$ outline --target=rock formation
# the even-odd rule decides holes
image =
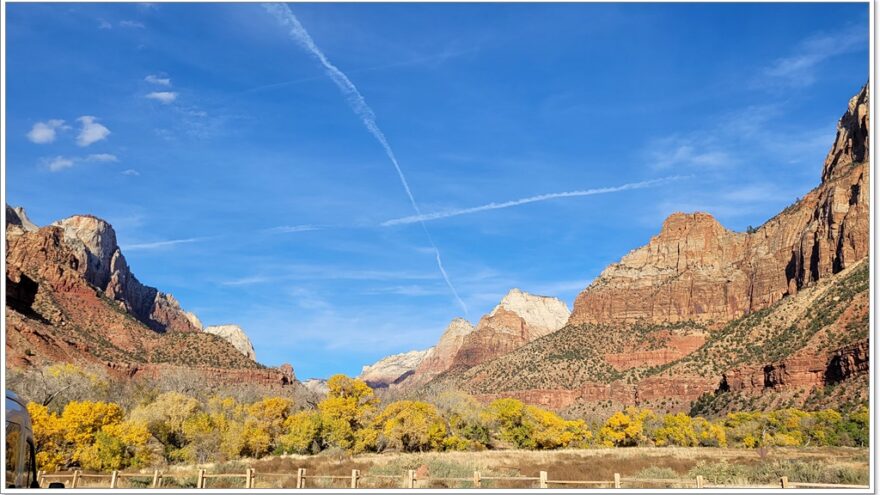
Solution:
[[[237,325],[230,324],[224,325],[209,326],[204,328],[204,332],[219,336],[231,344],[241,353],[248,358],[255,361],[256,357],[255,351],[252,344],[247,335],[242,328]]]
[[[479,321],[473,332],[466,335],[452,361],[452,367],[464,367],[468,368],[508,353],[532,341],[557,330],[564,326],[569,316],[569,311],[564,302],[555,298],[531,295],[518,289],[512,289],[493,310]]]
[[[675,213],[665,220],[660,233],[645,246],[635,250],[604,270],[594,282],[577,297],[569,323],[615,323],[645,321],[654,323],[692,321],[723,323],[769,306],[823,277],[837,273],[866,256],[868,252],[868,171],[869,142],[868,91],[866,86],[850,102],[849,108],[838,124],[837,138],[826,160],[820,185],[752,233],[737,233],[727,230],[707,213]]]
[[[92,216],[76,216],[42,228],[31,227],[22,210],[7,209],[6,298],[6,365],[10,368],[24,368],[58,362],[68,362],[91,367],[101,367],[117,377],[167,377],[171,374],[184,373],[191,379],[235,385],[251,379],[254,385],[287,386],[296,379],[289,364],[278,368],[265,368],[223,339],[201,332],[196,316],[184,312],[173,297],[141,284],[129,270],[109,224]]]
[[[154,288],[142,285],[131,272],[117,243],[115,231],[109,223],[90,215],[76,215],[52,224],[63,229],[66,243],[77,252],[79,257],[85,259],[84,275],[90,284],[102,290],[105,296],[118,302],[129,312],[152,329],[162,332],[167,331],[198,331],[172,295],[163,293]]]
[[[415,370],[430,351],[430,349],[426,350],[416,350],[404,353],[388,356],[371,365],[363,366],[361,374],[357,377],[364,381],[373,388],[382,388],[399,383],[409,377]]]
[[[462,345],[464,338],[474,330],[473,325],[462,318],[455,318],[450,323],[435,346],[429,349],[414,371],[411,380],[406,380],[411,384],[424,383],[436,376],[448,370],[452,365],[454,359]]]

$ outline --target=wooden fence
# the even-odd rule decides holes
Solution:
[[[251,467],[243,473],[207,473],[205,469],[191,472],[165,472],[157,470],[150,473],[129,473],[114,471],[108,474],[93,474],[74,471],[51,473],[38,472],[38,480],[41,488],[46,488],[51,482],[61,482],[68,488],[167,488],[169,480],[185,480],[175,485],[183,487],[194,484],[193,488],[211,488],[211,480],[222,479],[240,484],[231,488],[257,488],[257,478],[295,478],[295,488],[319,488],[318,483],[342,482],[347,488],[364,488],[367,481],[377,481],[403,488],[421,488],[434,482],[457,483],[475,488],[483,487],[485,482],[512,482],[525,484],[524,488],[576,487],[581,488],[747,488],[812,488],[841,489],[868,489],[866,485],[803,483],[789,481],[787,477],[780,477],[778,484],[738,486],[708,483],[702,476],[692,478],[626,478],[615,472],[613,480],[560,480],[550,479],[547,471],[540,471],[539,477],[525,477],[483,476],[476,470],[471,477],[443,477],[417,476],[416,471],[410,470],[401,476],[365,474],[353,469],[350,476],[309,474],[305,468],[300,468],[294,473],[258,473]]]

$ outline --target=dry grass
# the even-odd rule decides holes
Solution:
[[[407,470],[412,469],[430,477],[463,478],[468,481],[420,481],[418,486],[424,488],[464,488],[472,486],[471,479],[475,470],[483,476],[538,477],[540,471],[547,471],[550,480],[613,480],[615,472],[626,478],[657,478],[651,473],[666,473],[670,476],[691,479],[692,469],[716,466],[738,466],[741,470],[754,470],[767,463],[797,461],[822,464],[830,470],[847,469],[866,478],[868,470],[867,452],[863,449],[845,448],[772,448],[763,459],[755,450],[737,449],[684,448],[619,448],[615,449],[564,450],[554,451],[528,451],[508,450],[502,451],[390,454],[367,454],[350,457],[338,452],[327,455],[305,456],[281,456],[248,462],[258,472],[257,487],[291,488],[295,486],[297,468],[306,468],[307,476],[316,475],[339,476],[347,479],[307,479],[308,486],[343,488],[350,486],[350,476],[353,469],[360,470],[362,477],[360,486],[382,488],[401,487]],[[486,481],[482,486],[497,488],[527,488],[538,486],[536,481]],[[288,477],[262,476],[258,473],[287,473]]]

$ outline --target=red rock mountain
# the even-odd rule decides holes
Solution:
[[[866,86],[850,103],[838,126],[837,138],[825,162],[821,185],[752,233],[738,233],[727,230],[707,213],[673,214],[664,223],[660,233],[645,246],[635,250],[604,270],[596,280],[576,298],[569,324],[647,321],[657,323],[686,321],[725,322],[767,307],[811,283],[840,271],[868,255],[868,163],[869,143],[868,90]]]
[[[77,215],[39,229],[28,221],[22,210],[7,207],[6,241],[6,277],[7,297],[5,313],[7,328],[6,367],[26,367],[61,361],[103,367],[118,376],[158,376],[175,370],[194,371],[204,378],[222,383],[251,383],[269,385],[286,385],[296,380],[289,365],[278,369],[266,368],[245,356],[223,338],[203,332],[196,316],[185,312],[171,295],[141,284],[131,272],[117,243],[115,233],[109,224],[94,216]]]
[[[444,388],[460,388],[486,400],[509,395],[581,416],[631,403],[665,410],[721,411],[749,407],[797,404],[813,407],[863,400],[867,397],[868,342],[869,152],[869,95],[866,87],[850,100],[823,168],[820,185],[754,231],[745,234],[727,230],[708,213],[675,213],[665,220],[658,235],[608,268],[576,298],[569,321],[564,328],[498,356],[487,342],[482,344],[486,359],[458,360],[463,366],[437,376],[422,389],[422,394]]]

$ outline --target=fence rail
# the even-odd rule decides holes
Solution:
[[[195,488],[206,488],[207,481],[213,479],[240,479],[244,488],[257,488],[257,477],[275,477],[296,478],[296,488],[317,488],[309,485],[308,480],[346,481],[350,488],[363,487],[361,482],[368,479],[387,480],[398,480],[400,488],[419,488],[426,483],[437,482],[469,483],[473,488],[480,488],[484,481],[500,481],[537,483],[537,488],[547,488],[551,485],[603,486],[621,488],[623,484],[657,488],[657,484],[673,487],[720,488],[814,488],[837,489],[868,489],[866,485],[810,483],[789,481],[787,477],[781,477],[776,485],[736,485],[710,484],[701,476],[694,478],[623,478],[616,472],[612,480],[551,480],[547,471],[540,471],[538,477],[521,476],[517,477],[493,476],[483,477],[479,471],[475,471],[472,477],[440,477],[418,476],[416,471],[410,470],[400,476],[363,474],[358,470],[352,470],[351,475],[332,475],[308,474],[304,467],[290,473],[257,472],[252,467],[241,473],[207,473],[204,468],[194,472],[165,472],[157,470],[144,473],[130,473],[115,471],[108,474],[84,473],[78,470],[66,472],[50,473],[38,472],[38,481],[41,488],[46,488],[50,483],[61,482],[68,488],[119,488],[120,479],[137,479],[148,480],[142,488],[161,488],[166,479],[195,478]]]

